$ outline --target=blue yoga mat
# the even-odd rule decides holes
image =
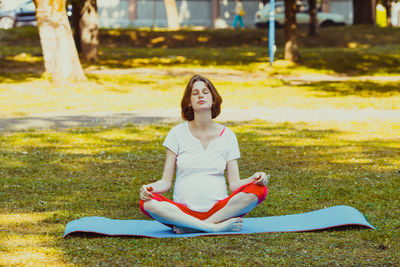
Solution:
[[[66,227],[64,237],[72,233],[80,232],[101,234],[111,236],[137,236],[159,238],[193,237],[197,236],[214,235],[244,234],[255,233],[286,232],[293,232],[312,231],[348,225],[359,225],[375,229],[356,208],[348,206],[336,206],[300,214],[278,216],[251,218],[243,218],[243,226],[240,232],[226,232],[208,233],[202,232],[198,233],[176,234],[168,227],[156,221],[146,220],[118,220],[101,217],[85,217],[69,222]]]

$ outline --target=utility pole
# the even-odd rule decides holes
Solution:
[[[274,55],[276,50],[275,39],[275,0],[271,0],[270,2],[269,19],[269,58],[270,66],[272,66],[274,59]]]

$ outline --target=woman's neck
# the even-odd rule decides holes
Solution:
[[[194,118],[194,120],[190,122],[190,123],[193,129],[194,128],[200,130],[204,130],[209,128],[212,127],[213,123],[211,114],[211,110],[210,112],[196,112]]]

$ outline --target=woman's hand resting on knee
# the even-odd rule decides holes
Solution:
[[[268,181],[270,177],[270,175],[265,173],[266,172],[256,172],[250,177],[254,180],[254,184],[264,185],[264,186],[268,184]]]
[[[154,190],[153,189],[151,185],[143,185],[140,190],[140,199],[144,201],[146,201],[150,200],[153,196],[154,195],[150,192]]]

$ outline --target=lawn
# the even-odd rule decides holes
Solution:
[[[252,107],[289,107],[317,109],[321,108],[384,109],[400,109],[399,75],[400,71],[400,29],[382,29],[370,27],[345,27],[321,29],[320,35],[314,38],[306,37],[304,32],[300,32],[300,50],[304,64],[294,65],[282,60],[282,48],[278,46],[277,59],[273,68],[269,67],[265,37],[267,32],[259,30],[237,31],[206,31],[200,32],[185,30],[176,32],[135,30],[113,31],[103,30],[101,35],[100,60],[94,64],[83,64],[88,77],[88,83],[53,85],[41,76],[43,65],[40,46],[36,29],[30,27],[2,33],[0,51],[0,117],[17,117],[51,113],[78,114],[94,112],[113,112],[140,111],[157,108],[174,108],[178,105],[184,86],[193,74],[200,73],[210,77],[224,96],[224,105],[231,108],[248,108],[250,102]],[[345,80],[320,80],[292,83],[285,78],[301,77],[305,75],[336,77],[345,77]],[[151,44],[152,39],[163,38],[168,48],[161,46],[147,47],[143,40]],[[204,36],[205,43],[198,41],[194,36]],[[139,41],[132,41],[133,36],[140,36]],[[283,33],[278,30],[278,42]],[[187,40],[192,46],[186,45]]]
[[[0,132],[0,265],[101,265],[105,266],[148,265],[194,266],[203,265],[345,265],[392,266],[400,265],[399,211],[400,199],[400,126],[398,120],[380,120],[360,121],[354,120],[289,123],[260,120],[225,123],[237,134],[242,154],[239,164],[243,178],[261,169],[271,174],[268,199],[248,215],[254,217],[299,213],[336,205],[347,205],[357,208],[378,230],[353,227],[318,232],[266,234],[169,239],[81,236],[62,237],[67,222],[85,216],[102,216],[118,219],[147,219],[138,208],[139,186],[161,178],[164,158],[163,138],[174,124],[161,122],[122,125],[117,127],[96,126],[87,128],[37,129]],[[310,38],[300,31],[300,50],[304,63],[298,66],[282,60],[282,30],[277,33],[278,46],[277,61],[272,68],[267,65],[266,32],[261,30],[235,31],[195,31],[101,30],[100,62],[83,65],[89,81],[75,84],[53,84],[41,76],[43,63],[36,29],[28,27],[0,33],[0,117],[21,117],[52,114],[87,114],[97,112],[118,112],[176,108],[188,79],[195,73],[204,74],[214,82],[224,99],[223,108],[243,110],[248,108],[349,109],[400,110],[400,30],[369,27],[345,27],[321,29],[318,37]]]
[[[247,265],[260,264],[375,265],[400,265],[399,182],[399,125],[388,121],[369,123],[352,122],[342,123],[270,123],[263,121],[251,121],[240,123],[227,123],[237,133],[242,153],[240,164],[242,177],[246,177],[259,170],[264,170],[271,174],[268,199],[248,215],[254,217],[299,213],[336,205],[349,205],[359,209],[378,230],[371,230],[358,227],[306,233],[255,234],[243,236],[220,236],[183,239],[162,239],[111,237],[74,236],[62,238],[66,223],[83,216],[102,216],[121,219],[148,219],[138,210],[139,186],[160,178],[164,156],[163,140],[172,124],[127,125],[123,127],[107,128],[103,127],[3,132],[0,137],[1,148],[0,157],[1,170],[0,247],[3,252],[0,257],[0,265],[28,264],[127,265]]]

